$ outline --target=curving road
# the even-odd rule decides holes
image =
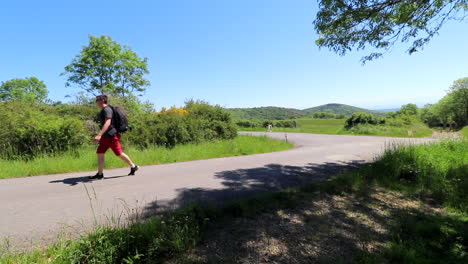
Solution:
[[[124,221],[129,216],[153,213],[157,211],[199,201],[216,203],[247,196],[258,192],[276,190],[313,181],[350,169],[370,160],[384,149],[386,144],[397,142],[419,143],[430,139],[406,139],[359,136],[319,135],[298,133],[287,133],[287,140],[295,144],[296,148],[280,152],[167,164],[142,167],[136,176],[127,176],[128,168],[106,170],[106,178],[100,181],[88,182],[86,176],[92,175],[96,172],[83,172],[0,180],[0,240],[7,238],[12,245],[23,248],[52,241],[59,232],[76,234],[98,223],[116,223]],[[285,140],[285,133],[268,133],[269,137]],[[241,132],[245,134],[266,135],[262,132]]]

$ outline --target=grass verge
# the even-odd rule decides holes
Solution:
[[[218,208],[197,205],[182,209],[161,217],[156,217],[142,223],[134,223],[126,226],[102,228],[78,240],[61,242],[45,250],[21,254],[1,253],[0,263],[212,263],[237,263],[241,262],[264,263],[437,263],[468,263],[468,141],[458,140],[418,146],[392,146],[375,162],[355,172],[339,175],[328,180],[293,189],[261,195],[254,198],[230,203]],[[293,236],[285,236],[285,230],[292,232]]]
[[[214,142],[207,142],[199,144],[193,144],[179,145],[171,149],[160,147],[153,147],[143,150],[130,147],[125,149],[125,152],[130,155],[137,164],[142,165],[160,164],[194,160],[213,158],[271,152],[284,150],[292,148],[292,144],[286,142],[265,137],[261,137],[245,135],[240,135],[234,139]],[[18,160],[12,161],[0,160],[0,178],[8,178],[50,174],[71,172],[93,170],[97,168],[96,153],[96,146],[89,146],[77,150],[68,152],[57,156],[47,156],[41,157],[28,161]],[[127,166],[117,157],[115,157],[111,150],[107,152],[106,159],[106,168],[116,168]]]
[[[433,131],[423,123],[416,123],[416,124],[405,126],[378,125],[370,125],[368,124],[364,125],[360,124],[348,130],[344,129],[340,130],[339,134],[356,135],[384,136],[393,137],[430,137],[433,133]],[[408,134],[412,132],[412,135]]]

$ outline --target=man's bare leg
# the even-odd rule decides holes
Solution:
[[[105,154],[99,153],[98,156],[98,174],[103,174],[104,165],[105,161]]]
[[[129,165],[131,166],[129,175],[135,175],[135,173],[139,168],[140,167],[133,163],[129,156],[124,153],[122,153],[119,157]]]
[[[130,166],[132,167],[136,166],[135,165],[132,161],[129,156],[124,153],[122,153],[119,157]]]

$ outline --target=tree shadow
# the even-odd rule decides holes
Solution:
[[[215,174],[215,178],[222,179],[223,189],[193,188],[182,188],[177,190],[178,194],[176,198],[172,200],[159,200],[147,204],[143,210],[143,216],[147,217],[167,211],[187,206],[196,203],[212,205],[216,206],[235,200],[248,198],[258,194],[283,190],[291,187],[295,187],[316,181],[324,179],[330,176],[354,170],[366,164],[364,160],[356,160],[347,162],[330,162],[319,164],[309,164],[305,166],[292,166],[276,164],[270,164],[257,168],[222,171]]]
[[[90,176],[78,177],[66,178],[66,179],[50,181],[49,183],[60,183],[67,184],[71,186],[74,186],[80,183],[84,183],[91,182],[95,181],[108,180],[125,177],[128,177],[128,175],[120,175],[122,176],[118,176],[104,177],[103,179],[97,180],[91,180],[87,178]]]
[[[293,202],[282,202],[289,197],[280,196],[276,201],[269,196],[265,199],[259,198],[258,194],[278,191],[324,179],[330,176],[357,169],[366,164],[364,161],[332,162],[302,166],[287,166],[276,164],[271,164],[256,168],[216,172],[215,177],[222,180],[223,189],[193,188],[181,188],[176,199],[151,203],[144,208],[143,218],[192,204],[220,205],[233,201],[234,207],[223,207],[222,214],[235,217],[219,217],[204,228],[202,241],[187,254],[183,254],[167,263],[413,263],[419,258],[427,260],[447,260],[447,263],[460,263],[460,254],[452,249],[460,245],[467,246],[468,236],[467,222],[444,215],[432,204],[421,204],[421,200],[412,200],[409,196],[383,189],[369,187],[357,192],[336,194],[322,190],[305,192],[304,196],[293,198]],[[251,202],[239,203],[234,201],[241,199],[244,201],[252,197]],[[443,230],[456,230],[452,233]]]
[[[457,246],[468,246],[468,221],[440,214],[435,210],[422,207],[419,202],[386,190],[373,189],[364,197],[355,194],[333,195],[325,193],[308,195],[300,199],[292,206],[278,205],[274,208],[250,217],[227,218],[213,223],[207,228],[205,236],[200,244],[188,254],[177,257],[171,263],[350,263],[420,263],[465,263],[468,257],[461,252],[452,249]]]

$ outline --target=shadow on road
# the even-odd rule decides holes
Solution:
[[[50,181],[49,183],[60,183],[67,184],[71,186],[74,186],[80,183],[83,183],[97,181],[101,181],[99,180],[91,180],[87,178],[90,176],[86,176],[82,177],[76,177],[68,178],[61,180]],[[125,177],[128,177],[128,175],[120,175],[122,176],[117,176],[105,177],[102,179],[100,180],[108,180]]]
[[[223,203],[238,199],[248,198],[256,194],[267,192],[277,191],[309,183],[326,178],[333,175],[359,168],[359,167],[367,163],[361,159],[348,162],[331,162],[319,164],[309,164],[306,166],[286,166],[278,164],[270,164],[257,168],[216,172],[215,177],[222,180],[223,189],[193,188],[183,188],[177,190],[178,194],[177,198],[170,200],[160,200],[150,203],[144,208],[143,215],[148,216],[154,215],[165,211],[182,207],[196,203],[208,203],[214,205],[219,205]]]

